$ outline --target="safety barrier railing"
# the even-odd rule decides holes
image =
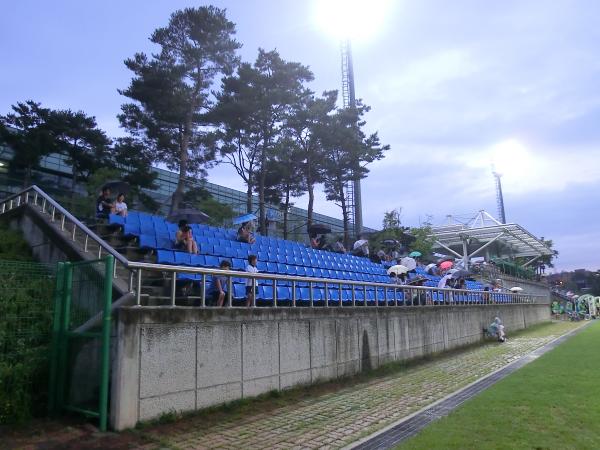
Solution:
[[[332,305],[345,306],[408,306],[542,303],[546,297],[532,294],[466,290],[390,284],[382,283],[259,273],[255,274],[243,272],[185,266],[167,265],[130,261],[114,249],[100,237],[37,186],[34,185],[0,201],[0,215],[24,204],[31,204],[41,208],[41,212],[49,216],[52,222],[60,221],[61,231],[69,231],[72,240],[76,242],[78,237],[83,238],[83,251],[89,253],[89,243],[97,243],[98,249],[93,258],[109,254],[115,258],[113,277],[118,278],[117,266],[126,268],[128,290],[135,294],[136,305],[142,306],[143,279],[146,274],[159,272],[167,275],[170,285],[169,305],[177,307],[177,283],[193,283],[200,288],[199,307],[207,307],[207,281],[209,276],[218,275],[227,277],[227,307],[232,307],[234,302],[234,279],[249,280],[254,292],[261,283],[268,282],[273,291],[272,297],[264,300],[272,303],[272,307],[322,306],[327,307]],[[278,299],[278,287],[291,287],[290,298]],[[178,274],[196,275],[199,279],[194,281],[178,279]],[[251,307],[257,307],[257,299],[262,300],[255,294]],[[308,294],[305,299],[302,289],[308,289]],[[301,288],[301,295],[299,299],[297,288]]]
[[[91,253],[90,244],[94,243],[99,247],[94,252],[93,257],[99,259],[107,255],[112,255],[115,259],[113,277],[118,278],[118,266],[126,269],[128,274],[129,290],[132,291],[133,273],[129,268],[129,261],[83,223],[58,203],[49,195],[36,185],[32,185],[24,190],[0,200],[0,214],[6,213],[25,204],[33,205],[40,208],[41,213],[47,215],[53,223],[60,222],[60,227],[61,231],[69,233],[69,237],[73,242],[77,242],[79,237],[83,239],[82,245],[84,253]]]
[[[165,272],[170,283],[169,306],[177,306],[177,284],[192,284],[199,288],[199,307],[207,307],[208,276],[219,276],[227,278],[227,294],[225,306],[232,307],[235,299],[234,286],[234,280],[239,279],[237,284],[250,285],[252,290],[256,293],[259,284],[272,288],[272,296],[262,299],[255,294],[251,306],[257,308],[257,299],[268,302],[270,307],[298,307],[303,306],[314,307],[319,306],[328,307],[332,305],[343,306],[420,306],[443,305],[496,304],[528,304],[537,303],[544,297],[531,294],[467,290],[391,284],[387,283],[368,282],[258,273],[253,273],[214,269],[135,262],[130,262],[129,267],[136,270],[136,305],[143,306],[141,295],[144,275],[153,272]],[[290,296],[283,299],[279,298],[278,287],[291,287]],[[186,278],[177,278],[181,274],[187,274]],[[190,279],[189,275],[195,276],[199,279]],[[306,295],[302,294],[303,289],[307,289]],[[299,298],[298,288],[302,293]]]

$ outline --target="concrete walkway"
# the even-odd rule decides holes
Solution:
[[[90,433],[73,426],[67,436],[42,435],[37,438],[12,439],[13,447],[22,445],[26,448],[53,448],[52,442],[60,443],[60,448],[139,448],[206,449],[210,448],[237,449],[260,449],[341,448],[409,415],[521,357],[581,325],[583,323],[558,322],[533,331],[527,331],[503,344],[491,343],[427,361],[393,373],[361,382],[323,388],[322,393],[311,392],[303,398],[297,393],[293,398],[281,397],[246,405],[230,411],[218,410],[184,418],[171,423],[152,425],[139,430],[117,434]]]

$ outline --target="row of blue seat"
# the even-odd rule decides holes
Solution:
[[[386,301],[390,304],[397,302],[402,305],[406,299],[408,303],[424,300],[424,294],[419,298],[410,293],[406,293],[399,289],[388,289],[387,294],[383,288],[371,288],[366,290],[366,299],[368,304],[381,303]],[[325,288],[321,287],[312,289],[312,298],[314,302],[324,301],[326,296],[332,304],[338,304],[341,295],[342,303],[348,304],[352,302],[352,289],[339,289],[333,286],[329,286],[326,293]],[[452,302],[461,304],[466,303],[480,304],[489,301],[480,293],[467,293],[463,294],[453,294]],[[275,291],[272,285],[258,285],[257,290],[257,300],[273,301]],[[293,297],[293,288],[286,286],[277,286],[276,291],[278,301],[291,301]],[[306,287],[296,287],[295,294],[297,302],[310,302],[310,289]],[[237,300],[242,300],[246,298],[245,284],[233,284],[232,297]],[[363,304],[365,297],[365,291],[361,288],[355,288],[354,293],[354,302]],[[445,300],[441,293],[434,292],[426,298],[434,303],[440,303]],[[511,300],[508,295],[502,295],[494,299],[494,303],[507,303]]]
[[[324,269],[291,264],[271,262],[258,260],[257,263],[257,269],[261,272],[275,274],[305,277],[325,278],[356,281],[362,281],[388,283],[390,280],[387,275],[365,274],[331,269]],[[199,267],[218,268],[222,260],[228,260],[233,270],[245,270],[247,264],[247,260],[239,258],[219,258],[213,255],[194,255],[184,252],[176,252],[165,250],[157,250],[157,263],[159,264],[188,266],[193,267]]]

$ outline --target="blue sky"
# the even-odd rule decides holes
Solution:
[[[537,235],[554,240],[560,256],[556,264],[559,269],[600,268],[600,62],[600,29],[596,22],[600,12],[600,3],[593,0],[509,1],[502,2],[422,0],[418,2],[397,0],[392,3],[375,35],[353,44],[357,95],[373,108],[367,117],[369,130],[378,130],[382,141],[393,147],[384,160],[372,165],[370,177],[363,182],[364,224],[378,228],[385,210],[402,207],[403,223],[414,226],[429,213],[440,224],[447,214],[470,214],[484,208],[495,215],[495,191],[490,169],[491,154],[497,154],[501,143],[518,141],[521,152],[512,152],[502,162],[507,220],[523,225]],[[140,0],[87,2],[58,0],[48,2],[26,0],[5,5],[0,20],[0,113],[5,113],[14,102],[30,98],[50,107],[80,109],[96,117],[101,127],[113,136],[122,134],[115,116],[124,100],[116,91],[127,86],[131,76],[122,61],[138,51],[153,51],[147,38],[156,27],[165,25],[172,10],[204,2]],[[278,50],[284,58],[308,64],[316,75],[312,87],[316,92],[340,88],[340,53],[338,42],[315,23],[313,1],[263,0],[250,2],[217,0],[211,4],[227,8],[229,18],[237,24],[242,59],[252,61],[259,47]],[[242,189],[242,182],[230,167],[220,166],[210,172],[210,181]],[[339,216],[339,211],[320,195],[315,206],[319,212]],[[307,200],[299,198],[297,205],[304,206]]]

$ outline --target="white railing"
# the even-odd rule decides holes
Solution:
[[[170,280],[170,292],[168,300],[170,306],[177,306],[177,292],[178,274],[190,274],[200,277],[195,281],[183,281],[184,284],[191,283],[196,285],[200,291],[198,298],[200,307],[207,307],[207,277],[217,275],[227,277],[227,298],[226,307],[233,307],[234,300],[239,300],[234,293],[234,279],[251,280],[252,289],[256,291],[259,284],[263,286],[267,283],[272,289],[273,295],[265,300],[272,307],[321,307],[339,306],[343,307],[376,306],[424,306],[522,304],[547,303],[547,297],[531,294],[451,289],[381,283],[269,274],[241,272],[195,267],[156,264],[130,261],[116,250],[38,187],[34,185],[0,201],[0,215],[26,204],[40,208],[41,212],[49,216],[51,222],[60,221],[60,229],[65,232],[69,232],[71,240],[77,243],[77,237],[83,237],[83,251],[89,254],[89,242],[98,244],[98,251],[93,254],[94,258],[109,254],[115,257],[115,277],[118,278],[117,265],[126,269],[129,291],[134,293],[136,306],[142,306],[143,277],[147,274],[159,272]],[[289,299],[278,299],[278,287],[291,287],[291,295]],[[257,300],[264,300],[255,295],[251,307],[257,307]],[[308,295],[303,295],[303,289],[308,290]]]

